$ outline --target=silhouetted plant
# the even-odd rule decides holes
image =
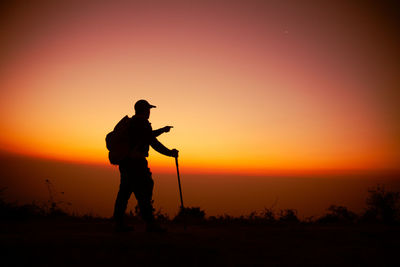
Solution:
[[[311,224],[315,223],[315,216],[307,216],[309,217],[305,217],[303,221],[304,223]]]
[[[154,213],[155,218],[158,222],[165,223],[169,222],[170,220],[170,219],[167,213],[163,213],[161,209],[160,209]]]
[[[331,205],[328,209],[328,213],[317,220],[317,222],[322,223],[349,223],[353,222],[357,219],[357,215],[353,212],[347,209],[346,207],[342,206]]]
[[[223,214],[225,215],[214,216],[210,216],[207,221],[208,222],[219,224],[222,224],[231,223],[238,220],[244,220],[244,217],[242,216],[239,218],[235,218],[227,214]]]
[[[136,223],[143,220],[140,214],[140,208],[138,204],[137,203],[134,209],[135,210],[131,210],[124,216],[126,216],[126,220],[130,222],[131,223]],[[163,213],[161,209],[160,209],[156,211],[153,207],[154,218],[159,222],[166,223],[170,221],[168,214],[164,213]]]
[[[63,210],[64,209],[59,206],[64,205],[71,205],[71,203],[69,202],[65,202],[61,200],[56,200],[57,195],[58,197],[58,192],[55,190],[54,185],[49,181],[51,180],[47,179],[45,181],[49,194],[49,197],[47,211],[47,215],[52,217],[67,216],[67,212]],[[64,195],[64,192],[59,192],[63,195]]]
[[[268,223],[269,222],[274,222],[276,221],[275,214],[274,210],[271,208],[264,208],[264,209],[261,213],[261,215],[264,221]]]
[[[257,213],[257,212],[254,211],[252,212],[248,215],[247,219],[251,221],[254,221],[259,219],[259,217]]]
[[[181,208],[178,213],[174,218],[173,221],[176,222],[182,222],[199,223],[204,221],[205,217],[205,212],[198,207],[188,207],[184,208]]]
[[[383,185],[377,185],[377,188],[372,188],[368,190],[369,194],[368,198],[366,199],[367,209],[363,217],[364,220],[369,221],[375,221],[379,222],[390,223],[399,222],[400,216],[400,192],[396,192],[386,191]]]
[[[247,224],[257,224],[274,223],[276,222],[275,213],[273,209],[271,208],[264,208],[264,210],[260,212],[254,212],[256,211],[251,212],[248,216],[244,217],[245,216],[240,216],[236,221]]]
[[[135,210],[131,210],[126,214],[125,215],[126,220],[130,222],[130,223],[134,223],[138,222],[142,220],[140,214],[140,209],[138,204],[137,204],[134,209]]]
[[[5,219],[26,219],[34,217],[43,216],[45,213],[44,209],[38,205],[34,202],[30,204],[18,205],[15,203],[7,203],[4,199],[3,195],[6,188],[1,188],[0,191],[0,218]]]
[[[280,213],[279,221],[284,222],[299,222],[299,220],[297,216],[297,210],[293,209],[283,209],[285,210],[281,210]]]

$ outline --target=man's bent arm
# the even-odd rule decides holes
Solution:
[[[167,148],[160,142],[154,137],[153,136],[151,143],[150,142],[151,147],[157,151],[158,152],[164,155],[169,156],[173,156],[172,154],[172,150],[171,150]]]
[[[152,131],[153,137],[156,137],[162,134],[162,133],[169,132],[172,127],[173,129],[173,126],[165,126],[165,127],[155,130]]]
[[[164,134],[164,128],[159,128],[161,129],[154,130],[152,131],[153,137],[156,137],[162,134],[163,132]]]

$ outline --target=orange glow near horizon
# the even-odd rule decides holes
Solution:
[[[9,7],[10,14],[3,21],[6,30],[2,38],[4,59],[0,66],[0,150],[40,157],[80,162],[108,164],[104,137],[125,114],[132,115],[134,101],[144,98],[158,107],[152,111],[150,120],[154,129],[173,124],[173,129],[158,139],[169,148],[178,148],[184,168],[193,172],[277,173],[330,170],[376,170],[395,169],[400,166],[399,119],[398,102],[399,98],[398,51],[396,29],[388,28],[389,22],[372,13],[371,9],[339,4],[323,8],[317,4],[262,4],[256,1],[251,5],[243,3],[212,5],[207,3],[158,5],[131,3],[110,4],[105,2],[81,5],[55,4],[50,1],[44,9],[38,6]],[[157,169],[168,171],[173,161],[151,151],[150,162]],[[383,31],[372,32],[372,24]]]

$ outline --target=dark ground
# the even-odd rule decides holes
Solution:
[[[398,266],[400,247],[400,227],[380,225],[306,225],[297,223],[292,225],[268,225],[208,224],[189,226],[185,231],[181,225],[173,224],[168,226],[169,232],[165,234],[146,233],[142,224],[135,225],[135,231],[130,233],[114,233],[111,222],[101,220],[39,219],[27,221],[0,221],[0,246],[2,257],[2,266],[137,266],[160,265],[181,266],[239,265],[292,266]]]

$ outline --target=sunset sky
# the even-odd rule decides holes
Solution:
[[[193,172],[228,172],[247,173],[292,172],[308,170],[371,170],[396,169],[400,164],[400,37],[396,12],[389,2],[379,1],[379,6],[357,1],[303,1],[150,1],[50,1],[12,1],[9,5],[3,4],[0,22],[0,151],[70,161],[108,164],[105,136],[124,115],[133,115],[133,104],[142,98],[157,106],[149,117],[154,129],[173,124],[173,129],[159,138],[167,147],[180,149],[180,161],[187,170]],[[174,163],[170,159],[150,151],[151,166],[162,169]]]

